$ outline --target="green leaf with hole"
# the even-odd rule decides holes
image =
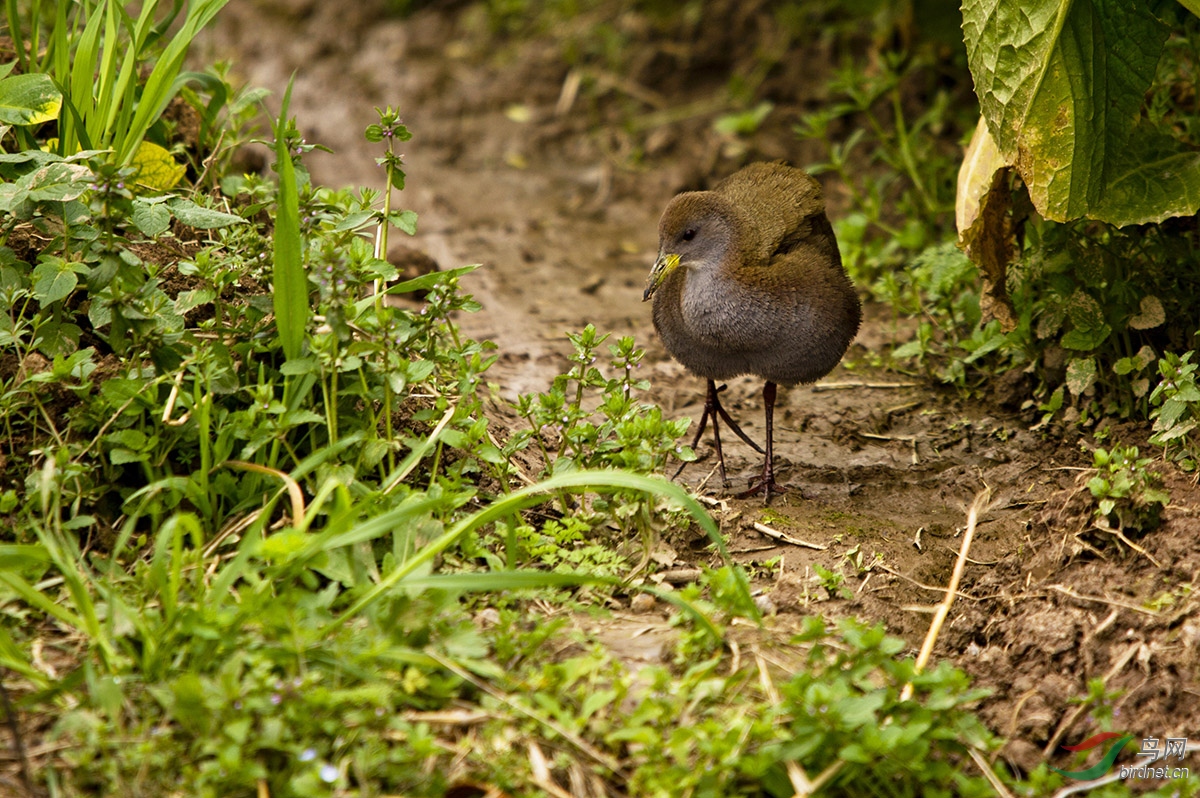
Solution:
[[[1022,0],[966,0],[963,5],[963,27],[969,63],[988,128],[1007,162],[1016,164],[1040,213],[1059,221],[1082,216],[1103,196],[1105,159],[1117,154],[1128,139],[1145,93],[1151,82],[1168,29],[1144,5],[1106,0]]]
[[[49,75],[40,73],[11,76],[0,80],[0,123],[21,126],[36,125],[57,119],[62,105],[62,96]]]

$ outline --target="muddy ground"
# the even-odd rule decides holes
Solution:
[[[230,57],[246,81],[280,92],[295,71],[292,110],[309,140],[334,148],[307,161],[316,180],[326,185],[382,185],[376,149],[361,138],[378,105],[398,106],[415,137],[404,148],[409,184],[400,201],[420,215],[418,236],[402,243],[431,255],[443,268],[482,263],[462,284],[483,304],[483,312],[459,319],[466,334],[498,343],[500,359],[489,374],[505,396],[544,389],[565,367],[566,334],[593,322],[601,331],[633,335],[649,352],[644,368],[656,400],[674,416],[700,417],[704,384],[665,355],[640,294],[655,252],[657,215],[674,192],[708,185],[751,159],[785,158],[802,166],[816,157],[789,130],[799,109],[814,107],[832,56],[821,42],[782,54],[758,89],[779,106],[757,134],[739,145],[711,129],[730,75],[773,41],[772,25],[750,5],[715,3],[725,23],[682,32],[673,42],[647,40],[622,69],[572,72],[563,60],[564,43],[599,20],[582,18],[574,29],[510,40],[490,32],[476,12],[458,3],[397,19],[376,2],[340,4],[301,0],[245,1],[229,5],[202,46],[201,58]],[[776,426],[777,478],[790,489],[765,511],[760,500],[731,498],[761,466],[759,456],[738,442],[727,444],[732,490],[706,482],[731,547],[747,563],[782,558],[782,567],[759,583],[780,615],[770,623],[782,629],[807,612],[880,621],[917,650],[951,573],[969,505],[984,489],[990,491],[956,603],[934,650],[994,691],[980,706],[983,719],[1009,742],[1000,754],[1022,770],[1070,761],[1054,746],[1081,741],[1098,730],[1087,709],[1077,710],[1090,679],[1102,678],[1113,696],[1115,727],[1139,737],[1183,737],[1200,733],[1200,603],[1191,591],[1200,576],[1200,525],[1196,487],[1188,476],[1167,474],[1172,502],[1159,529],[1138,541],[1144,555],[1098,533],[1076,537],[1088,519],[1082,503],[1068,501],[1090,459],[1080,452],[1081,431],[1067,427],[1033,429],[1038,419],[865,365],[895,334],[889,310],[868,306],[864,327],[843,366],[818,384],[781,392]],[[762,439],[760,383],[743,377],[730,383],[725,404],[752,437]],[[812,574],[814,563],[844,574],[851,597],[831,598]],[[710,474],[712,452],[702,443],[703,461],[688,468],[681,479],[696,487]],[[628,14],[603,19],[636,41],[648,26]],[[752,529],[756,520],[823,550],[779,543]],[[625,616],[595,630],[619,649],[630,625]],[[844,191],[827,183],[831,216],[846,210]],[[680,544],[674,552],[682,565],[707,555]],[[1144,444],[1146,429],[1125,425],[1120,439]],[[632,644],[630,657],[653,655],[643,644]],[[508,418],[497,405],[496,425]]]

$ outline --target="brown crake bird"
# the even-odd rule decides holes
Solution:
[[[777,489],[773,467],[773,413],[777,383],[787,386],[815,381],[830,372],[842,358],[861,322],[861,304],[844,270],[819,183],[802,170],[778,163],[757,163],[746,166],[709,191],[680,193],[669,202],[659,222],[660,251],[648,279],[643,301],[653,298],[653,322],[669,353],[693,373],[708,380],[705,408],[693,446],[697,444],[711,417],[721,479],[726,482],[717,418],[723,419],[732,431],[765,457],[761,480],[749,493],[763,491],[768,500]],[[763,390],[766,428],[766,451],[747,437],[720,404],[716,381],[751,373],[766,380]]]

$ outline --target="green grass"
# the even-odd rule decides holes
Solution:
[[[34,787],[51,795],[439,795],[471,781],[518,795],[545,794],[530,758],[541,751],[556,782],[596,778],[627,795],[792,795],[800,774],[823,783],[822,795],[992,795],[970,752],[989,754],[997,743],[971,710],[981,694],[948,664],[922,673],[880,627],[809,619],[786,641],[757,627],[770,658],[735,657],[727,627],[761,622],[744,570],[731,562],[718,527],[693,498],[661,473],[694,455],[681,441],[688,429],[645,400],[638,343],[587,327],[568,336],[573,352],[568,371],[513,405],[520,427],[499,431],[484,410],[494,346],[465,338],[450,317],[473,309],[470,265],[402,282],[382,255],[389,233],[414,233],[416,216],[392,204],[406,178],[392,144],[411,135],[390,106],[363,135],[382,149],[389,182],[385,194],[314,186],[285,94],[270,126],[274,179],[227,173],[224,142],[251,140],[250,111],[263,93],[233,90],[220,69],[189,77],[178,68],[189,40],[221,3],[194,3],[173,35],[150,2],[135,21],[114,1],[50,7],[10,0],[5,7],[24,71],[55,75],[64,91],[57,126],[31,111],[0,142],[0,327],[0,435],[7,453],[0,475],[0,668],[22,721]],[[902,307],[936,298],[930,342],[944,342],[970,317],[962,265],[933,241],[908,239],[876,202],[850,261]],[[661,663],[633,670],[564,623],[565,612],[599,613],[639,591],[657,598],[674,632]],[[641,585],[634,544],[648,553],[657,534],[686,529],[705,535],[720,566],[677,592]],[[923,156],[921,137],[946,112],[944,103],[912,124],[882,164],[914,185],[913,213],[945,212],[944,161]],[[210,151],[182,152],[156,117],[174,96],[203,112]],[[1135,453],[1105,472],[1114,513],[1135,496],[1154,503]],[[928,253],[907,284],[888,283],[886,264],[905,256],[871,238],[884,231]],[[162,145],[181,186],[154,185],[132,153],[147,139]],[[1195,396],[1182,389],[1155,394],[1171,424],[1185,423]],[[898,112],[887,82],[843,113]],[[825,590],[840,593],[841,572],[824,572]],[[194,254],[170,260],[174,235]],[[92,53],[99,68],[90,78],[79,60]],[[888,142],[895,115],[873,133]]]

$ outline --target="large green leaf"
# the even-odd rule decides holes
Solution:
[[[58,117],[62,102],[62,96],[49,75],[37,73],[12,76],[0,80],[0,123],[12,125],[34,125],[53,120]]]
[[[1200,161],[1167,137],[1133,130],[1169,30],[1144,4],[1133,0],[963,0],[963,26],[970,67],[988,129],[1006,163],[1015,166],[1028,187],[1034,205],[1043,216],[1060,221],[1088,216],[1120,224],[1157,220],[1181,213],[1194,213],[1200,203]]]
[[[62,162],[53,162],[19,179],[17,185],[25,189],[27,198],[35,202],[65,202],[76,199],[86,191],[92,176],[91,170],[81,165]]]
[[[1103,196],[1088,215],[1118,224],[1155,223],[1174,216],[1191,216],[1200,208],[1200,153],[1182,148],[1175,140],[1144,123],[1136,127],[1126,146],[1113,156],[1106,169],[1107,182]]]

